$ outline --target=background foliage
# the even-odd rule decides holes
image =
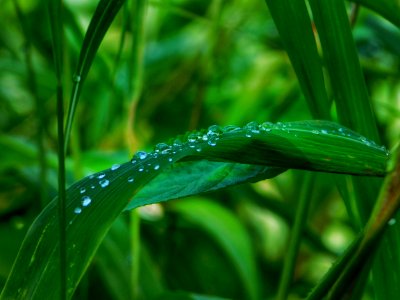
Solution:
[[[366,1],[359,1],[377,12],[362,7],[352,29],[352,35],[345,37],[339,33],[336,41],[327,36],[331,29],[324,9],[311,0],[309,9],[313,13],[320,37],[314,50],[307,46],[307,29],[278,18],[290,13],[290,7],[261,1],[128,1],[122,8],[106,34],[90,69],[76,73],[84,35],[98,2],[89,1],[66,1],[63,10],[64,32],[63,83],[65,99],[70,99],[72,87],[84,79],[67,153],[66,170],[67,186],[87,175],[126,161],[138,150],[150,150],[154,145],[193,129],[206,128],[213,124],[241,126],[251,121],[285,122],[319,118],[338,120],[390,149],[398,142],[400,95],[400,36],[396,14],[400,6],[387,0],[378,8]],[[285,290],[291,299],[304,298],[356,236],[369,216],[375,195],[364,208],[357,207],[357,185],[346,176],[290,170],[272,179],[141,208],[136,212],[123,213],[116,221],[100,246],[74,297],[78,299],[127,299],[134,295],[143,299],[176,297],[201,299],[205,295],[241,299],[274,298],[278,293],[278,288],[288,247],[291,229],[302,196],[310,199],[302,242],[294,268],[294,278]],[[2,1],[0,43],[0,145],[2,158],[0,162],[0,286],[4,286],[24,236],[33,220],[57,193],[57,110],[52,39],[46,1],[15,1]],[[326,88],[315,94],[305,94],[307,84],[318,86],[317,80],[298,74],[295,54],[318,62],[324,52],[326,73],[354,72],[346,69],[348,62],[357,60],[346,46],[342,57],[328,51],[341,43],[345,44],[353,38],[365,80],[350,76],[342,81],[325,80]],[[347,88],[362,91],[353,98],[370,97],[377,126],[371,125],[366,112],[340,107],[338,92]],[[366,299],[382,299],[376,274],[389,281],[394,270],[384,264],[370,280],[365,276],[360,293]],[[393,239],[383,245],[396,252],[400,245]],[[357,120],[366,118],[373,131],[364,130]],[[297,46],[289,44],[292,34],[298,38]],[[371,194],[379,194],[379,182],[377,186]],[[351,4],[345,3],[349,16]],[[304,48],[304,57],[296,46]],[[389,224],[397,224],[394,217]]]

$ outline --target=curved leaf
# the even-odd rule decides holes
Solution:
[[[66,203],[68,276],[68,296],[72,295],[99,245],[115,219],[139,190],[164,170],[170,172],[170,176],[174,176],[174,170],[191,170],[190,162],[194,162],[192,172],[199,172],[200,160],[223,161],[229,163],[251,164],[264,166],[258,170],[249,168],[249,173],[244,172],[236,182],[243,182],[256,179],[258,175],[262,178],[272,176],[265,167],[283,168],[300,168],[310,170],[353,174],[382,176],[385,172],[388,152],[374,143],[359,135],[334,123],[323,121],[305,121],[300,122],[272,124],[266,123],[260,125],[253,122],[243,127],[230,126],[224,127],[212,126],[207,130],[189,133],[177,139],[170,144],[158,144],[152,153],[140,152],[136,153],[131,161],[87,177],[75,183],[68,189]],[[57,205],[57,197],[41,213],[29,229],[0,299],[56,299],[59,295],[60,283],[58,279],[59,269],[59,249]],[[218,186],[218,177],[223,178],[227,172],[211,172],[210,180],[215,182],[210,185],[204,184],[204,190],[236,183],[231,179]],[[143,198],[139,203],[132,202],[131,207],[159,202],[159,198]],[[182,164],[180,168],[166,169],[174,163]],[[203,191],[200,185],[192,191],[198,193]],[[157,185],[161,187],[165,184],[160,180]],[[275,175],[282,171],[275,169]]]

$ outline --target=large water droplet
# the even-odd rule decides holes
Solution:
[[[261,133],[260,132],[260,127],[258,122],[253,121],[244,126],[245,132],[245,136],[248,137],[252,137],[254,133],[255,134]]]
[[[109,184],[109,180],[105,179],[104,179],[100,181],[99,182],[100,186],[103,188],[108,186]]]
[[[76,214],[80,214],[82,211],[83,210],[79,207],[77,207],[74,209],[74,213]]]
[[[83,197],[82,198],[82,206],[86,207],[87,206],[90,204],[92,200],[91,199],[89,196],[85,196]]]
[[[112,171],[117,170],[120,166],[120,164],[115,164],[113,165],[112,165],[111,169]]]

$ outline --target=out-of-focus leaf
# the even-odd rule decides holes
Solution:
[[[245,229],[238,219],[233,216],[231,212],[221,206],[206,199],[197,198],[184,201],[180,201],[172,205],[172,209],[180,214],[191,222],[204,229],[209,235],[213,237],[216,241],[224,250],[231,260],[237,270],[243,284],[248,299],[259,299],[259,289],[257,279],[258,277],[253,250],[251,248],[251,241]]]
[[[365,6],[380,14],[385,18],[394,24],[398,27],[400,27],[400,2],[396,0],[383,0],[379,1],[369,0],[357,0],[353,2],[355,2]]]
[[[68,189],[66,202],[68,273],[68,295],[72,295],[99,245],[115,219],[139,190],[160,173],[175,162],[186,161],[197,161],[206,159],[214,161],[228,161],[233,163],[254,164],[282,168],[300,168],[309,170],[380,176],[385,174],[388,152],[365,138],[335,123],[319,121],[300,122],[276,124],[266,123],[260,125],[253,122],[243,127],[230,126],[224,127],[212,126],[207,130],[192,132],[175,140],[170,144],[158,144],[152,153],[137,152],[131,162],[113,166],[109,169],[87,177],[75,183]],[[5,299],[55,299],[59,296],[60,283],[56,274],[59,274],[58,255],[59,251],[57,203],[57,197],[40,214],[30,228],[22,245],[12,271],[0,298]],[[131,207],[159,202],[162,200],[149,198],[138,203],[132,202]],[[252,176],[244,176],[251,179],[255,177],[254,170]]]

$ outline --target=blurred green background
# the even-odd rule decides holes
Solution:
[[[124,7],[106,35],[84,85],[73,128],[67,163],[67,185],[91,173],[128,160],[137,149],[150,150],[155,144],[169,139],[188,130],[205,128],[213,124],[226,125],[243,125],[251,121],[270,122],[303,120],[312,118],[265,2],[259,0],[233,1],[168,0],[164,1],[148,1],[144,25],[142,90],[137,100],[131,98],[132,39],[130,14]],[[305,175],[305,171],[289,171],[273,179],[191,198],[140,208],[141,240],[139,286],[142,299],[153,299],[166,292],[181,291],[181,297],[189,297],[187,293],[210,295],[239,299],[252,298],[250,290],[259,290],[259,298],[270,299],[276,294],[292,222]],[[57,147],[55,78],[51,39],[46,1],[5,1],[1,2],[0,23],[0,207],[0,288],[4,284],[26,230],[45,204],[55,196],[57,191]],[[353,33],[368,87],[385,145],[390,149],[398,137],[400,126],[400,32],[396,27],[365,8],[361,8]],[[313,181],[312,208],[296,268],[290,299],[298,299],[304,297],[354,237],[356,232],[330,174],[316,174]],[[75,299],[128,299],[130,282],[130,261],[128,215],[122,214],[104,241],[76,294]],[[65,31],[65,61],[63,65],[65,99],[69,99],[73,76],[84,34],[98,1],[65,1],[64,17]],[[244,256],[254,264],[250,267],[237,265],[231,255]],[[41,146],[45,153],[45,173],[40,166]],[[247,273],[255,277],[245,280]],[[177,300],[177,293],[169,297]]]

